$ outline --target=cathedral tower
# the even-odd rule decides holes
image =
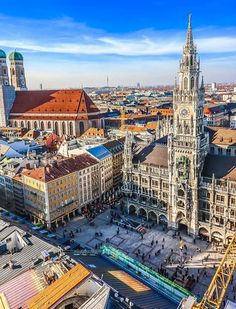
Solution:
[[[2,50],[0,50],[0,85],[9,85],[8,66],[7,68],[6,58],[6,55],[4,51]]]
[[[10,65],[10,71],[11,81],[11,85],[15,87],[15,90],[27,90],[26,83],[24,67],[23,62],[23,57],[21,53],[14,51],[9,55]]]
[[[4,51],[0,49],[0,127],[6,127],[9,123],[9,116],[11,107],[15,97],[15,92],[14,87],[10,86],[9,83],[8,69],[6,61],[6,55]]]
[[[194,235],[198,234],[198,229],[197,225],[198,219],[198,189],[202,166],[207,152],[208,142],[208,136],[204,134],[203,119],[204,89],[204,85],[199,86],[200,62],[197,53],[196,47],[193,40],[191,18],[190,13],[188,24],[187,40],[183,50],[182,58],[180,62],[179,79],[178,83],[174,89],[173,100],[174,115],[173,120],[173,133],[169,135],[168,144],[169,175],[170,179],[169,213],[168,215],[171,228],[185,228],[189,234]]]

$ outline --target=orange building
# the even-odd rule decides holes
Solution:
[[[50,90],[28,91],[16,91],[16,95],[11,109],[9,118],[11,126],[20,128],[48,130],[54,131],[59,136],[66,134],[72,136],[79,136],[85,132],[90,127],[102,128],[102,115],[97,107],[93,102],[90,97],[86,94],[84,90],[79,90],[75,89],[73,90]]]

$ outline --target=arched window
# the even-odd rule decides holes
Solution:
[[[73,128],[73,124],[71,121],[69,124],[69,133],[72,137],[74,135]]]
[[[21,122],[21,128],[25,127],[24,126],[24,122],[22,120]]]
[[[44,123],[45,122],[41,121],[41,130],[44,130]]]
[[[24,75],[24,69],[21,70],[21,75]]]
[[[178,196],[183,197],[184,197],[184,193],[185,194],[183,190],[181,189],[179,189],[178,192]]]
[[[27,127],[29,131],[31,128],[31,124],[29,120],[27,123]]]
[[[37,122],[35,120],[34,125],[34,129],[37,129]]]
[[[79,125],[80,133],[80,135],[84,133],[84,123],[81,121]]]
[[[13,67],[12,71],[12,75],[15,75],[15,71]]]
[[[190,64],[192,67],[193,63],[193,56],[190,56]]]
[[[192,77],[191,80],[191,89],[195,88],[194,87],[194,77]]]
[[[177,207],[183,208],[184,206],[184,202],[182,201],[178,201],[177,203]]]
[[[185,134],[190,134],[190,129],[188,125],[186,125],[185,130]]]
[[[186,76],[184,79],[184,89],[187,90],[188,88],[188,79]]]
[[[55,132],[58,136],[59,132],[58,123],[56,121],[55,123]]]
[[[14,127],[17,127],[17,121],[14,122]]]
[[[62,123],[62,134],[66,134],[66,128],[64,120]]]
[[[6,69],[4,67],[3,72],[3,74],[6,75],[7,73]]]
[[[179,134],[182,134],[182,126],[180,124],[178,128]]]
[[[52,122],[48,121],[47,126],[48,129],[51,129],[52,127],[51,123]]]

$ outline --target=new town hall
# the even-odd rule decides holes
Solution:
[[[170,229],[185,229],[189,235],[195,237],[199,235],[206,237],[211,241],[222,242],[228,242],[236,226],[236,136],[235,131],[225,128],[214,128],[204,127],[203,122],[204,88],[203,80],[200,81],[200,64],[192,34],[191,16],[189,16],[187,39],[180,64],[179,73],[179,79],[174,90],[173,105],[174,111],[173,124],[169,128],[168,134],[147,145],[137,140],[131,133],[127,131],[124,154],[124,183],[123,190],[126,208],[129,213],[160,223],[166,223]]]

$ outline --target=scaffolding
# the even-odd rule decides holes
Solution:
[[[182,309],[218,309],[220,308],[229,284],[231,280],[236,264],[236,233],[232,238],[232,239],[226,250],[219,266],[218,267],[216,272],[209,286],[202,299],[198,304],[196,300],[192,301],[190,299],[186,299],[182,304]]]

